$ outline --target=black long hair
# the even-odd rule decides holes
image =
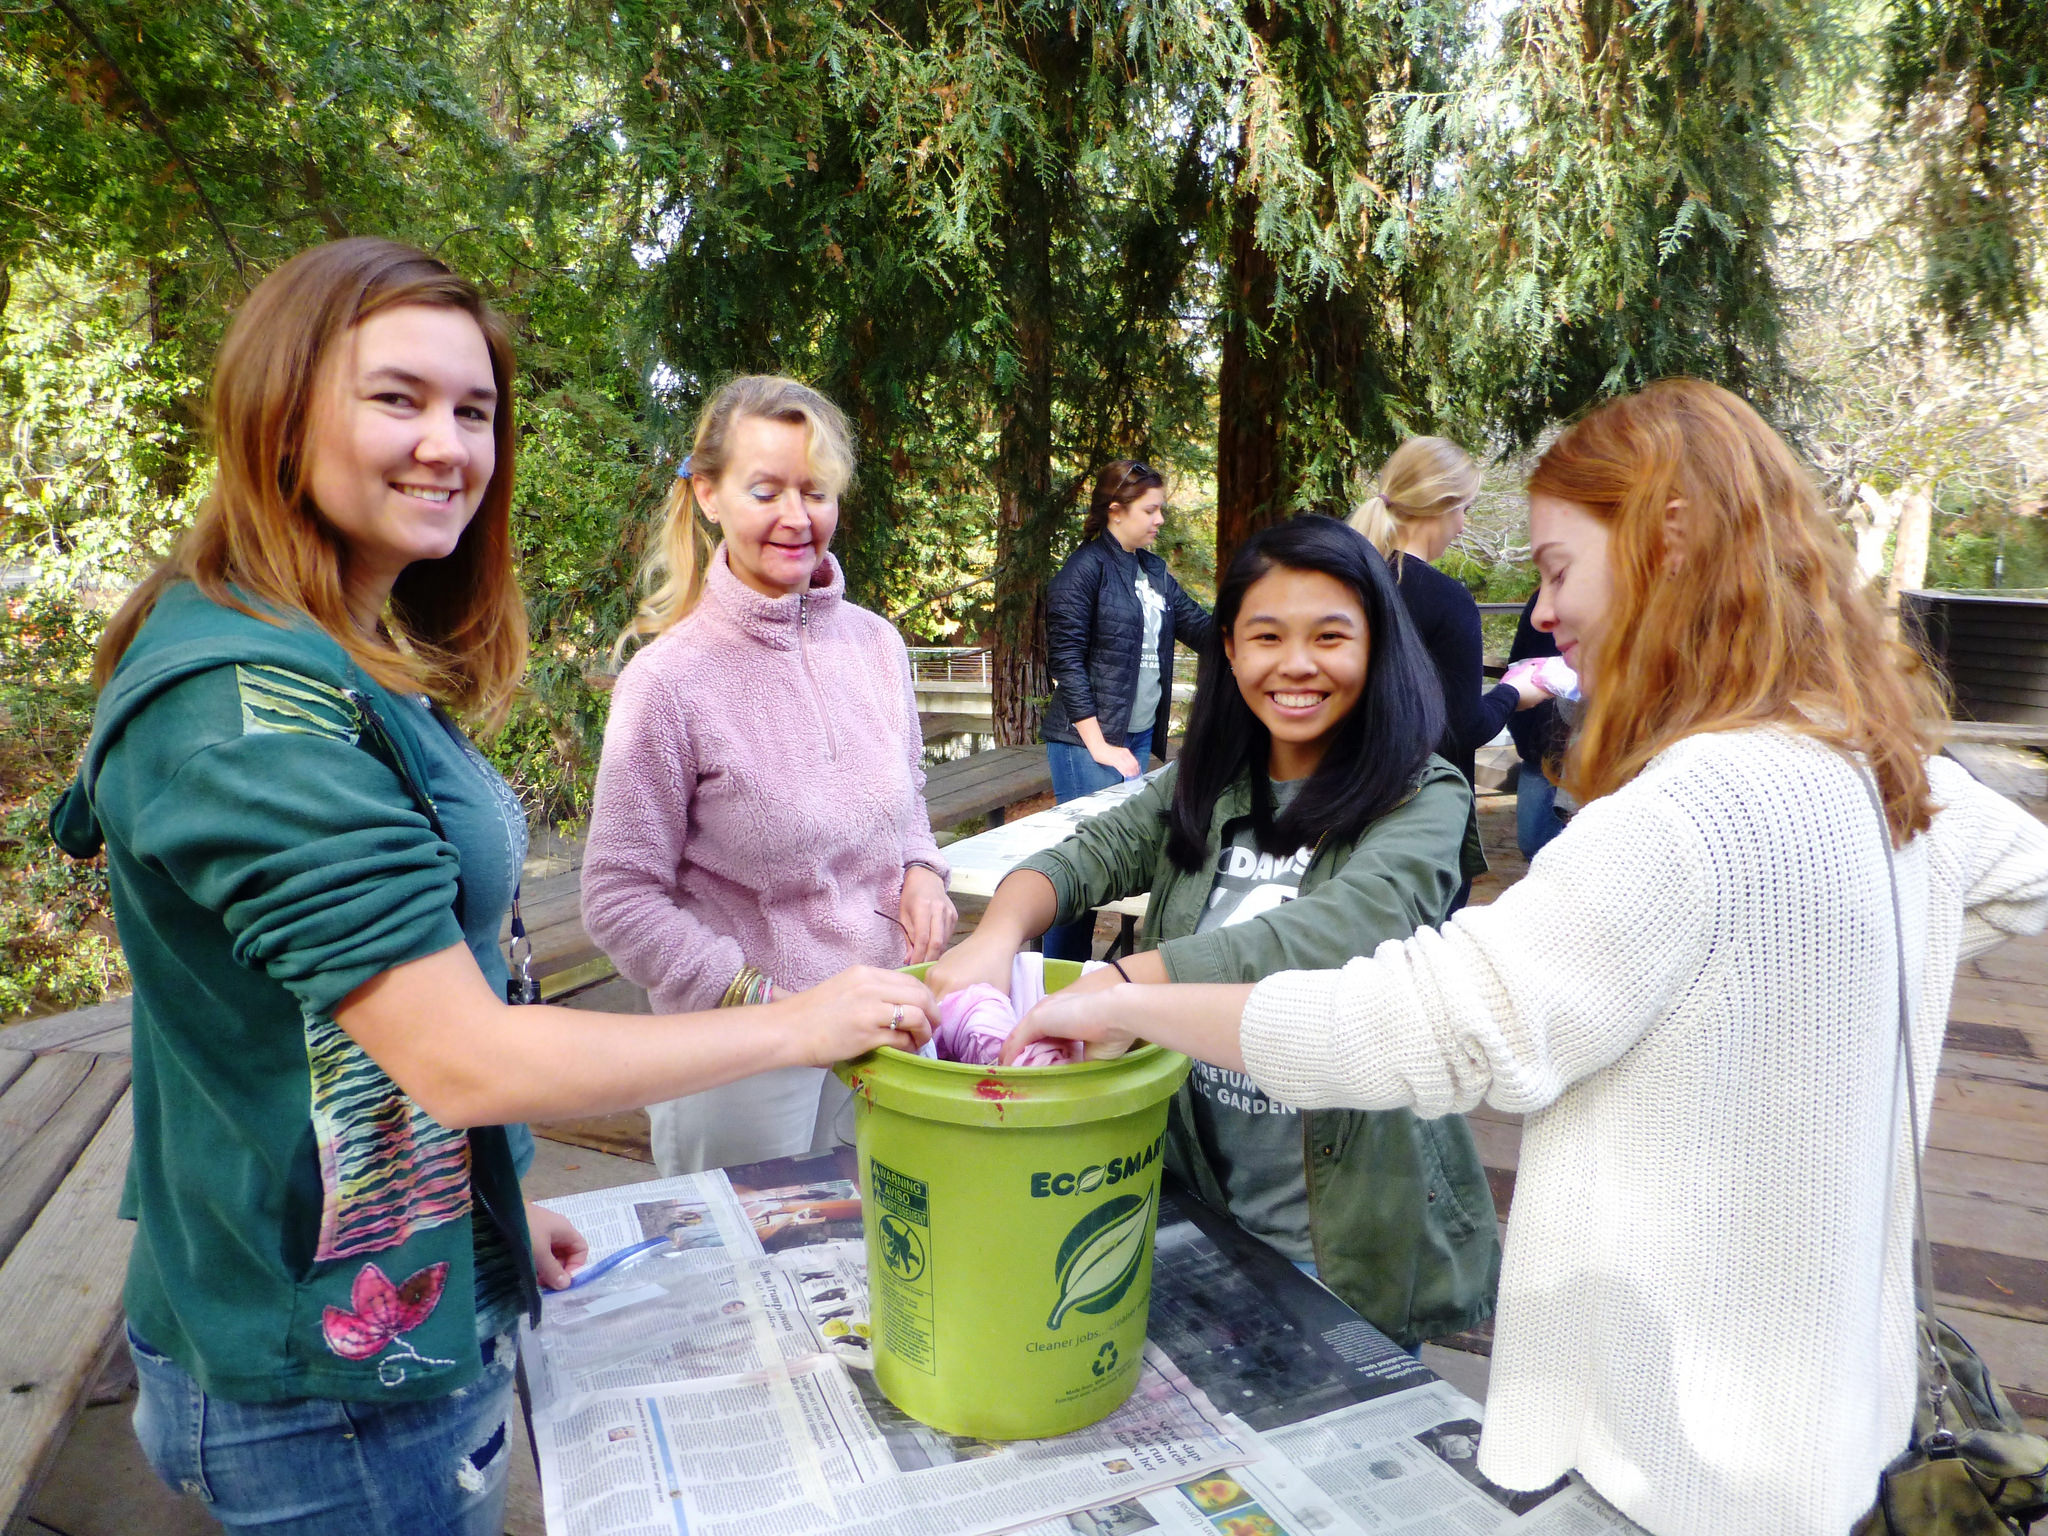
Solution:
[[[1360,533],[1334,518],[1310,514],[1257,532],[1240,548],[1219,585],[1212,635],[1201,653],[1197,685],[1168,821],[1167,854],[1180,869],[1193,874],[1206,863],[1210,821],[1221,793],[1242,773],[1251,778],[1253,830],[1260,850],[1276,854],[1315,844],[1325,834],[1348,842],[1405,798],[1444,731],[1445,714],[1438,677],[1383,558]],[[1369,641],[1368,665],[1360,699],[1340,723],[1320,765],[1277,819],[1268,771],[1271,735],[1246,703],[1230,669],[1224,647],[1250,586],[1276,568],[1326,574],[1350,588],[1363,608]]]

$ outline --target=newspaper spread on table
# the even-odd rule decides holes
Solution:
[[[987,1536],[1022,1530],[1033,1536],[1350,1536],[1363,1532],[1444,1532],[1555,1536],[1638,1531],[1575,1478],[1534,1494],[1490,1486],[1475,1468],[1480,1411],[1286,1263],[1209,1212],[1162,1201],[1150,1343],[1133,1399],[1102,1423],[1052,1441],[994,1443],[947,1435],[906,1417],[879,1393],[871,1371],[864,1250],[851,1159],[842,1153],[657,1181],[545,1202],[580,1225],[595,1257],[641,1246],[644,1251],[576,1290],[549,1296],[543,1323],[522,1342],[549,1536]]]

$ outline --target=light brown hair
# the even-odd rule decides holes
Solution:
[[[1596,678],[1565,761],[1564,786],[1586,800],[1619,789],[1663,749],[1688,735],[1777,723],[1863,756],[1878,778],[1892,835],[1901,844],[1929,825],[1933,811],[1923,759],[1936,747],[1931,731],[1947,712],[1938,683],[1917,652],[1893,636],[1845,541],[1823,515],[1811,477],[1776,433],[1743,400],[1709,383],[1677,378],[1604,403],[1562,434],[1538,462],[1527,489],[1580,507],[1610,528],[1613,596],[1595,663]]]
[[[726,382],[708,399],[698,418],[685,474],[678,474],[665,495],[654,545],[643,565],[640,579],[648,594],[613,647],[615,657],[636,639],[655,639],[692,611],[701,597],[704,569],[714,548],[714,536],[702,516],[694,487],[716,485],[729,465],[733,429],[740,420],[751,417],[803,426],[808,465],[820,484],[836,498],[854,478],[855,458],[850,429],[842,411],[820,392],[796,380],[778,375],[743,375]]]
[[[509,331],[475,287],[427,254],[393,241],[363,236],[314,247],[289,260],[261,283],[236,315],[216,359],[208,412],[217,473],[196,520],[171,556],[131,594],[106,630],[95,665],[95,684],[103,687],[166,586],[188,579],[213,601],[271,623],[283,623],[277,610],[303,613],[320,626],[379,684],[401,692],[423,693],[489,726],[502,722],[525,667],[528,621],[516,578],[509,526],[515,442],[512,396],[515,366]],[[377,313],[406,304],[451,308],[472,316],[487,342],[498,397],[493,418],[495,470],[453,553],[407,566],[392,589],[384,634],[366,635],[353,621],[346,598],[347,544],[310,499],[305,448],[322,364],[348,329]]]
[[[1128,505],[1151,489],[1163,487],[1165,483],[1162,475],[1144,461],[1130,459],[1118,459],[1109,462],[1098,472],[1082,528],[1083,543],[1107,531],[1110,508],[1117,505]]]
[[[1353,514],[1349,522],[1384,555],[1390,555],[1413,525],[1441,518],[1470,505],[1482,486],[1481,473],[1461,447],[1444,438],[1421,436],[1405,439],[1390,455],[1365,501]]]

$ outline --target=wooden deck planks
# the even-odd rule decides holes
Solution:
[[[124,996],[98,1005],[7,1026],[0,1033],[0,1043],[9,1049],[37,1052],[75,1048],[88,1039],[127,1027],[132,1015],[131,999]]]
[[[92,1377],[119,1323],[121,1291],[132,1234],[116,1215],[131,1139],[131,1121],[125,1096],[114,1105],[73,1172],[0,1267],[0,1517],[24,1507],[84,1401]]]
[[[97,1056],[74,1052],[55,1052],[38,1057],[0,1096],[0,1259],[11,1253],[106,1121],[111,1108],[125,1094],[130,1078],[130,1059],[124,1056]]]

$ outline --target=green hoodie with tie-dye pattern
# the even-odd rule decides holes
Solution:
[[[425,1399],[460,1388],[477,1374],[476,1253],[515,1255],[528,1307],[537,1306],[512,1143],[504,1127],[457,1131],[432,1120],[334,1023],[334,1010],[355,987],[390,968],[467,941],[487,975],[502,982],[496,914],[463,914],[459,855],[443,834],[409,710],[362,673],[333,639],[303,619],[274,624],[212,602],[188,584],[167,588],[102,694],[83,767],[51,817],[57,842],[76,857],[106,851],[120,937],[134,978],[134,1144],[123,1210],[138,1223],[124,1299],[131,1327],[215,1394],[235,1401]]]

